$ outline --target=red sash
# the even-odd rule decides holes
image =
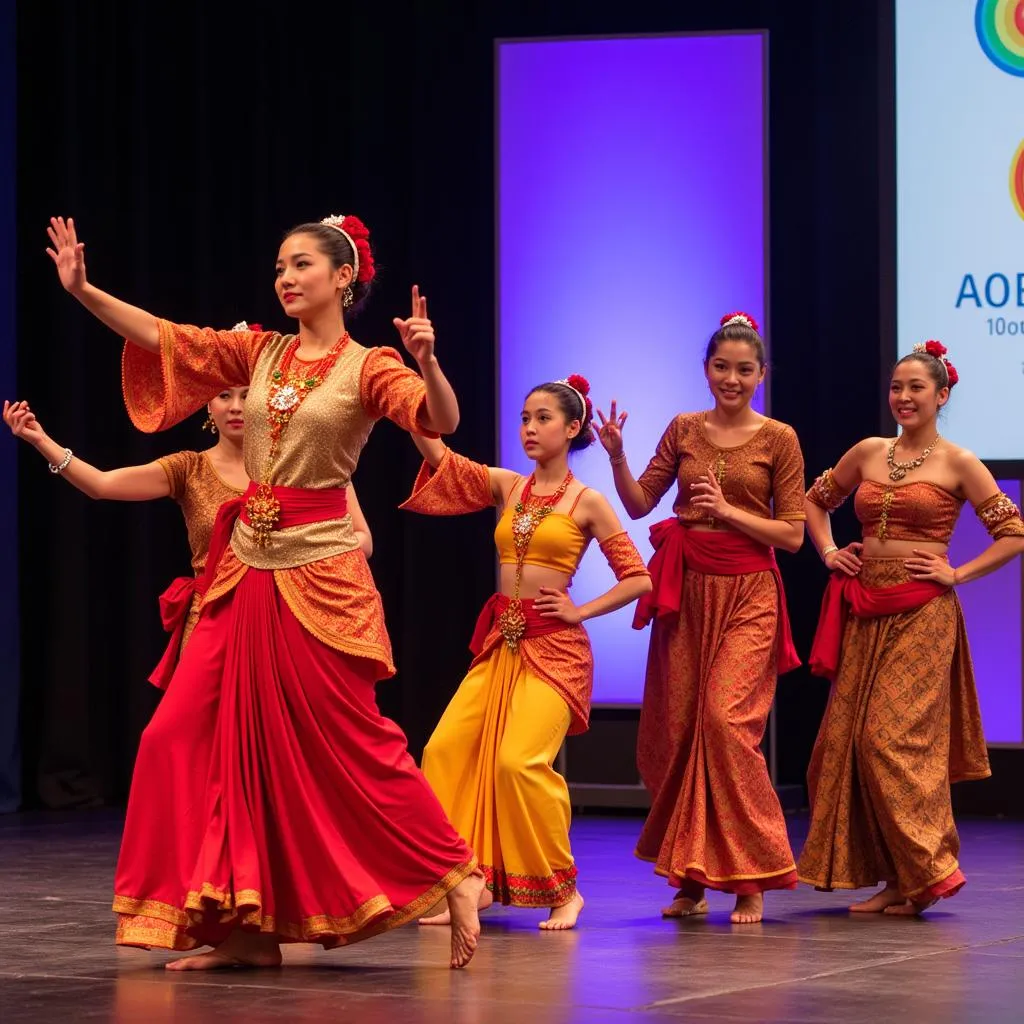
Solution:
[[[642,629],[655,618],[668,615],[678,615],[681,608],[684,576],[687,570],[712,575],[738,575],[766,571],[774,576],[779,594],[779,612],[776,650],[778,674],[782,674],[798,667],[800,662],[793,642],[784,588],[772,548],[735,531],[699,531],[689,529],[674,516],[653,525],[650,532],[650,540],[655,552],[648,566],[654,588],[638,601],[633,622],[634,629]]]
[[[948,588],[932,581],[908,581],[891,587],[879,588],[867,588],[859,578],[836,572],[831,575],[823,597],[822,604],[809,662],[811,673],[834,681],[839,663],[841,644],[847,616],[851,614],[860,618],[871,618],[908,612],[921,607],[929,601],[947,592]]]
[[[243,496],[225,501],[218,510],[211,536],[210,545],[203,574],[197,578],[181,577],[174,580],[160,598],[161,617],[165,630],[172,634],[161,661],[150,676],[148,681],[165,690],[176,667],[184,630],[195,594],[205,594],[214,580],[219,563],[230,542],[235,522],[239,517],[248,524],[245,502],[256,492],[257,485],[251,482]],[[276,529],[343,517],[347,512],[347,492],[346,488],[311,489],[274,486],[273,494],[282,507]]]
[[[472,653],[477,657],[483,651],[487,637],[491,632],[501,614],[512,601],[509,597],[496,593],[485,603],[477,620],[469,647]],[[568,624],[560,619],[543,617],[535,610],[534,599],[521,599],[521,604],[526,623],[525,639],[549,634],[569,628]]]

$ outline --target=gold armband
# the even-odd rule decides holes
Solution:
[[[841,489],[834,479],[833,472],[829,467],[814,482],[806,493],[806,498],[819,507],[830,513],[840,507],[847,498],[850,492]]]
[[[978,505],[975,510],[978,517],[992,538],[996,539],[1006,536],[1024,536],[1024,526],[1019,509],[1006,493],[1000,492]]]
[[[599,546],[616,578],[620,582],[627,578],[642,575],[649,575],[647,567],[633,541],[625,530],[608,537],[601,541]]]

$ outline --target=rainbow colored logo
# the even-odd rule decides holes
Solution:
[[[1010,193],[1015,207],[1019,215],[1024,219],[1024,141],[1022,141],[1013,158],[1010,169]]]
[[[975,15],[976,32],[983,51],[998,68],[1010,74],[1024,77],[1024,0],[978,0]]]

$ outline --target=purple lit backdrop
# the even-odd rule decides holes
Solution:
[[[1024,741],[1024,710],[1022,706],[1021,565],[1015,560],[997,572],[957,589],[964,611],[978,687],[986,738],[991,743],[1019,744]],[[976,556],[990,542],[987,532],[967,505],[956,527],[950,549],[950,559],[953,565],[962,564]],[[1021,499],[1020,481],[1000,481],[999,485],[1019,506]]]
[[[591,380],[594,404],[606,412],[613,396],[630,415],[624,434],[631,467],[639,474],[675,413],[709,406],[701,362],[704,344],[724,312],[743,309],[765,319],[764,36],[756,34],[498,43],[498,372],[499,462],[525,472],[531,467],[519,443],[519,410],[531,386],[579,371]],[[630,629],[632,608],[587,623],[596,658],[595,703],[633,703],[641,700],[648,635]],[[647,538],[650,524],[671,513],[672,491],[646,520],[629,524],[616,496],[604,452],[597,444],[574,461],[574,472],[609,497],[646,558],[652,553]],[[578,602],[605,590],[615,581],[598,551],[589,551],[572,586]]]

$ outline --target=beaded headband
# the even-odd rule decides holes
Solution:
[[[742,313],[734,313],[723,318],[720,322],[720,327],[723,328],[733,324],[740,324],[758,332],[758,326],[754,320],[746,314]]]
[[[339,231],[349,243],[353,253],[353,281],[357,281],[359,273],[359,255],[358,250],[352,237],[343,229],[342,224],[346,218],[345,215],[331,215],[322,219],[320,223],[326,226],[332,227]]]

